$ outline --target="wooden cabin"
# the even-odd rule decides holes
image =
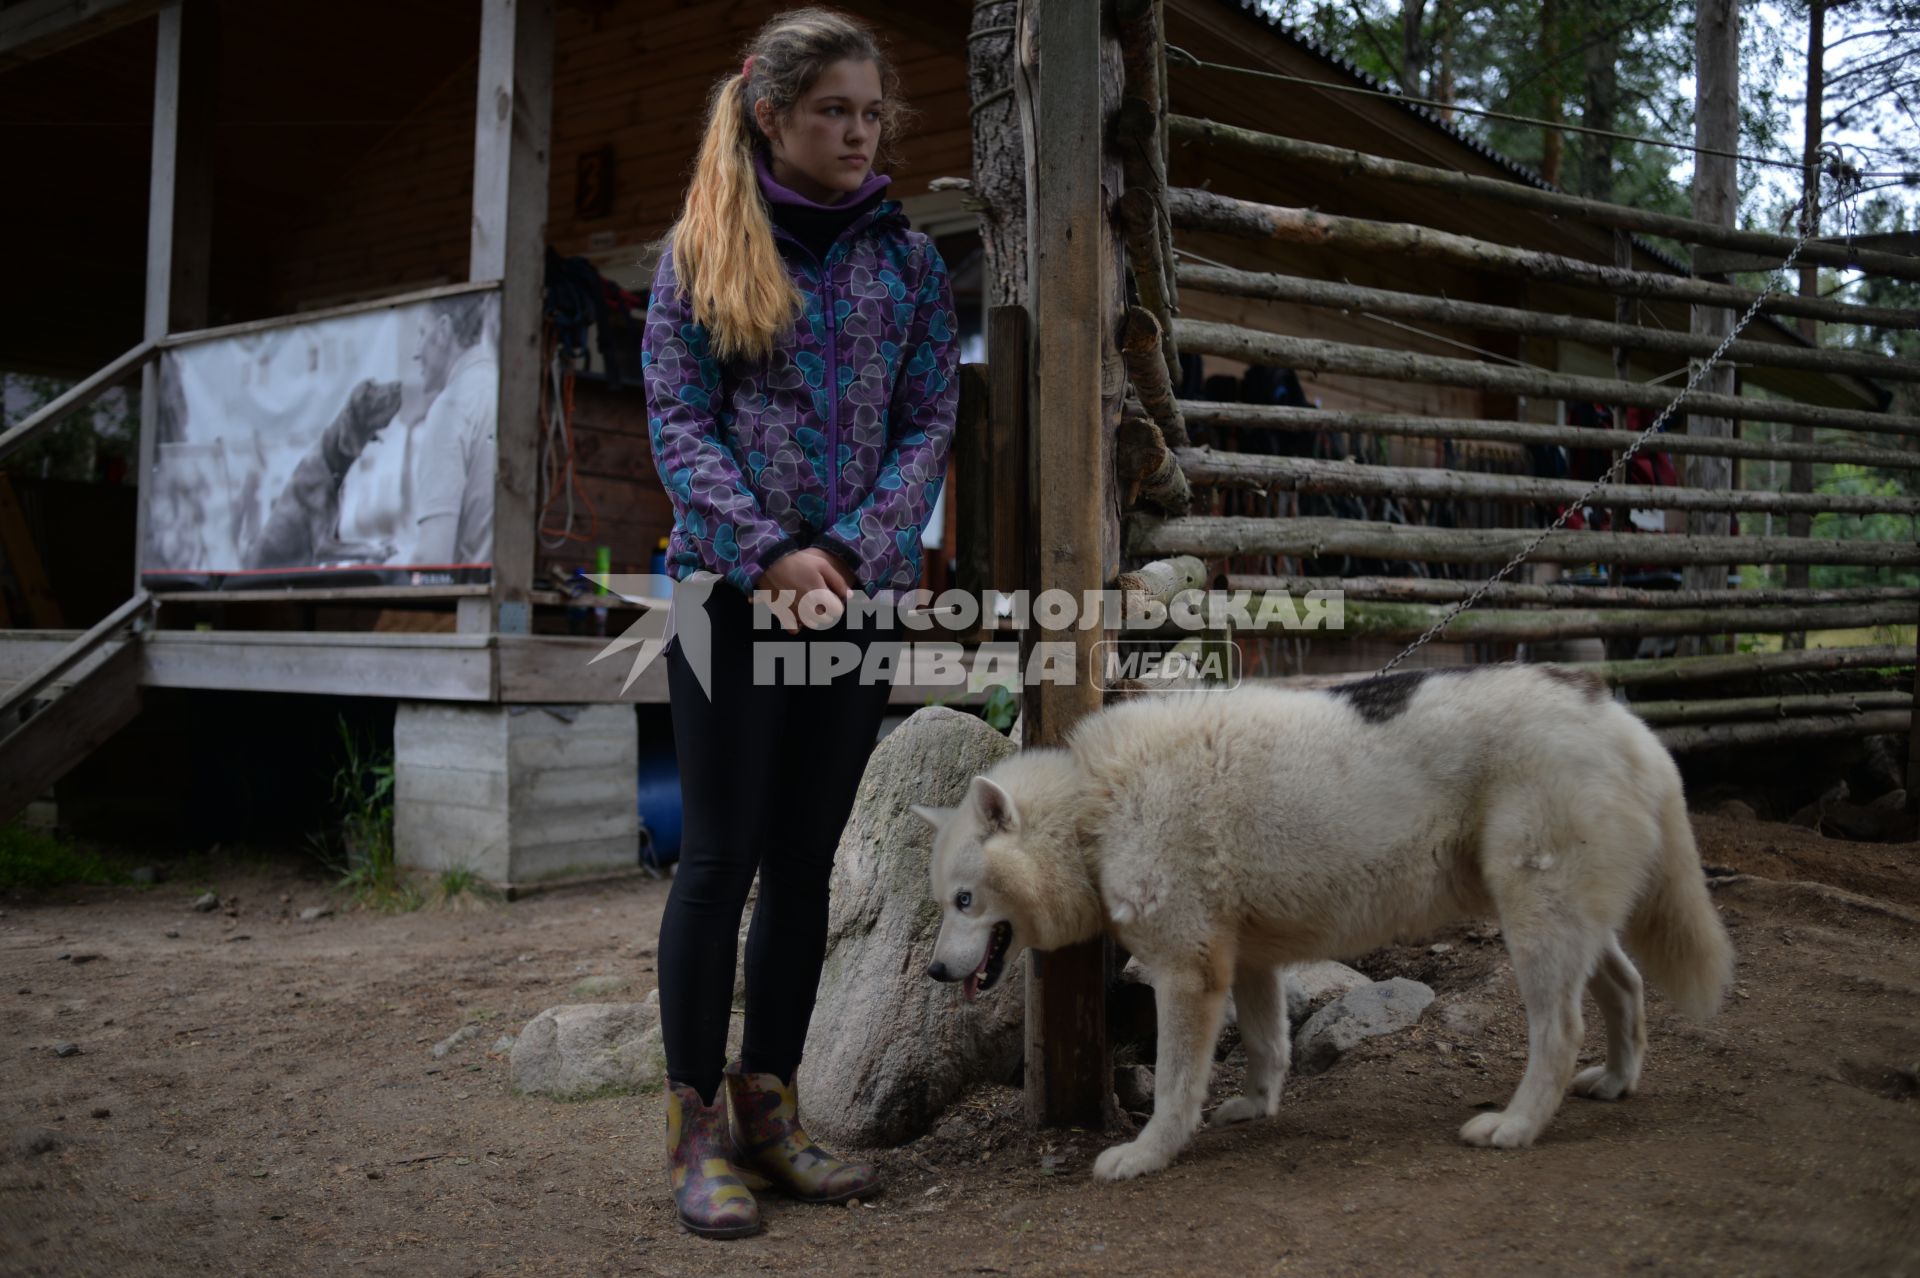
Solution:
[[[664,701],[658,666],[627,689],[623,662],[588,663],[632,612],[572,593],[582,571],[646,572],[670,518],[644,435],[643,396],[593,339],[587,359],[556,366],[541,324],[545,253],[592,264],[618,307],[643,300],[653,245],[676,211],[709,89],[778,4],[768,0],[450,0],[254,5],[197,0],[0,0],[0,124],[19,197],[1,207],[8,305],[0,309],[0,371],[55,375],[87,388],[143,377],[141,449],[80,561],[126,589],[74,591],[57,625],[12,623],[0,655],[14,703],[66,689],[71,727],[47,715],[13,800],[28,796],[134,718],[142,688],[356,696],[497,715],[507,706]],[[161,530],[208,491],[236,490],[234,449],[194,443],[180,424],[179,389],[224,393],[277,361],[276,402],[310,439],[333,409],[303,403],[283,364],[374,321],[390,347],[427,307],[480,298],[499,366],[492,554],[439,572],[341,574],[243,568],[242,537],[177,570],[156,559]],[[1174,113],[1538,189],[1537,178],[1419,107],[1339,90],[1379,86],[1241,0],[1164,0],[1167,102]],[[843,0],[890,43],[917,114],[892,189],[952,265],[969,360],[993,362],[982,233],[965,185],[996,114],[968,83],[976,6],[953,0],[910,6]],[[1687,271],[1648,242],[1572,215],[1449,198],[1358,170],[1340,174],[1176,137],[1167,148],[1170,185],[1377,222],[1407,223],[1649,273]],[[1184,289],[1178,315],[1292,336],[1645,381],[1682,368],[1685,358],[1638,353],[1620,366],[1604,346]],[[1182,259],[1560,314],[1613,318],[1611,303],[1586,290],[1426,258],[1181,231]],[[1302,373],[1303,391],[1322,408],[1500,422],[1560,420],[1552,397],[1344,373]],[[1815,405],[1875,410],[1885,392],[1859,375],[1743,366],[1743,391]],[[1373,436],[1369,461],[1513,471],[1526,464],[1519,444]],[[1010,531],[961,516],[982,509],[953,477],[928,584],[964,583],[969,548]],[[1381,654],[1361,645],[1315,644],[1315,668],[1362,669]],[[266,496],[223,496],[225,523],[250,528],[272,514]],[[1218,575],[1285,574],[1284,555],[1221,557]],[[1040,144],[1097,126],[1097,113],[1035,118]],[[20,523],[45,543],[59,502],[28,493]],[[968,694],[905,679],[895,691],[901,709]],[[1684,303],[1641,302],[1639,322],[1684,330]],[[1786,324],[1763,318],[1747,338],[1783,348],[1807,343]],[[1197,376],[1238,378],[1250,361],[1214,352]],[[1072,317],[1047,329],[1036,306],[1036,343],[1065,341]],[[1037,355],[1031,393],[1058,394]],[[13,589],[32,571],[9,541]],[[359,353],[389,370],[405,356]]]

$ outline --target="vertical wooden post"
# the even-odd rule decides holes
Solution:
[[[1738,148],[1738,0],[1700,0],[1696,30],[1696,145],[1730,153]],[[1696,220],[1732,227],[1737,203],[1737,171],[1731,155],[1696,154],[1691,211]],[[1733,478],[1732,459],[1694,455],[1686,458],[1684,483],[1689,487],[1731,489]],[[1692,307],[1690,332],[1719,339],[1731,331],[1734,315],[1723,307]],[[1697,589],[1724,588],[1727,578],[1727,565],[1700,565],[1684,570],[1685,586]],[[1688,516],[1688,531],[1695,534],[1725,536],[1730,528],[1726,512],[1696,512]],[[1689,416],[1688,434],[1731,438],[1736,427],[1732,419]],[[1704,393],[1731,395],[1735,389],[1733,368],[1723,364],[1708,374],[1699,388]]]
[[[501,279],[500,348],[491,596],[461,603],[458,629],[470,632],[526,633],[529,628],[529,598],[535,566],[541,340],[554,32],[554,0],[482,0],[476,119],[470,279]]]
[[[208,277],[211,235],[211,165],[215,14],[206,0],[173,0],[158,12],[143,337],[152,342],[172,332],[206,327],[209,320]],[[148,535],[151,480],[158,449],[158,368],[155,360],[142,369],[134,587],[140,589]]]
[[[1030,475],[1031,591],[1064,590],[1082,610],[1114,575],[1109,566],[1112,431],[1105,399],[1117,315],[1112,235],[1103,188],[1103,6],[1083,0],[1038,0],[1039,97],[1028,223],[1032,255],[1033,345]],[[1099,940],[1060,951],[1033,954],[1028,971],[1025,1087],[1029,1120],[1050,1125],[1101,1125],[1112,1093],[1105,1019],[1106,941]],[[1074,722],[1101,707],[1092,660],[1101,629],[1040,630],[1037,616],[1031,624],[1039,642],[1066,646],[1074,659],[1071,679],[1030,685],[1025,689],[1023,745],[1058,745]]]

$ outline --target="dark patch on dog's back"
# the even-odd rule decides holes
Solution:
[[[1597,675],[1589,671],[1575,670],[1551,664],[1542,664],[1534,668],[1544,675],[1573,689],[1584,693],[1589,701],[1597,703],[1609,699],[1610,691],[1605,681]]]
[[[1413,692],[1429,678],[1472,673],[1473,667],[1437,667],[1376,676],[1327,688],[1328,694],[1347,700],[1367,723],[1384,723],[1405,712]]]

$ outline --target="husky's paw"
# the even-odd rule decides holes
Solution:
[[[1229,1099],[1213,1111],[1209,1119],[1209,1125],[1219,1127],[1269,1117],[1274,1113],[1275,1107],[1255,1098],[1243,1095]]]
[[[1095,1179],[1111,1181],[1124,1180],[1163,1169],[1171,1161],[1169,1156],[1153,1148],[1144,1140],[1136,1140],[1109,1148],[1097,1157],[1092,1168]]]
[[[1572,1082],[1571,1091],[1576,1095],[1592,1099],[1608,1101],[1627,1098],[1634,1093],[1637,1080],[1612,1072],[1606,1065],[1592,1067],[1580,1072]]]
[[[1483,1147],[1508,1148],[1524,1148],[1531,1145],[1537,1133],[1533,1125],[1525,1120],[1502,1111],[1477,1114],[1460,1129],[1460,1138],[1467,1144]]]

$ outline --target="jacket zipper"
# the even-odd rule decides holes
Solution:
[[[776,227],[775,236],[793,244],[814,261],[819,270],[824,294],[824,308],[827,327],[826,377],[828,381],[829,403],[828,429],[829,471],[828,485],[829,513],[826,524],[829,529],[842,513],[839,508],[838,418],[839,390],[837,340],[837,300],[828,264],[834,248],[845,238],[850,226],[842,231],[829,248],[825,256],[817,256],[794,236]],[[868,225],[878,219],[870,217],[861,220]]]

